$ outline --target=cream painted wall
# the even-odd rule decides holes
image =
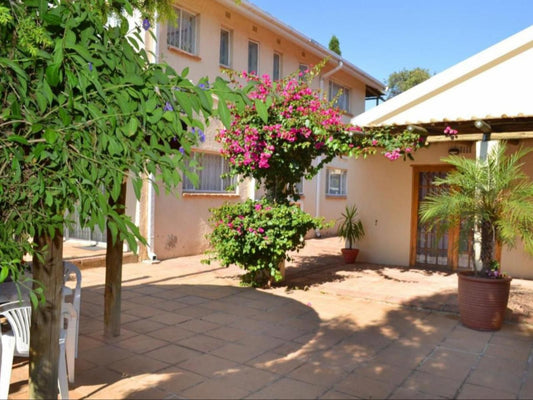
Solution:
[[[525,252],[522,243],[518,241],[515,248],[512,249],[504,248],[502,252],[501,265],[502,271],[507,273],[513,277],[522,278],[533,279],[533,256]],[[533,152],[527,155],[525,159],[525,164],[523,167],[523,171],[533,179]],[[533,147],[533,140],[524,140],[519,144],[528,147]],[[507,150],[512,151],[520,147],[509,144]]]
[[[366,159],[352,160],[353,166],[348,177],[349,183],[350,199],[349,204],[356,203],[365,228],[366,236],[359,244],[360,252],[357,261],[394,265],[408,266],[409,262],[410,241],[411,233],[411,214],[413,179],[412,165],[438,165],[443,163],[438,160],[447,155],[449,144],[434,144],[430,148],[420,150],[414,154],[415,161],[404,161],[400,159],[392,162],[381,155],[377,154]]]

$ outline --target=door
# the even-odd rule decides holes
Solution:
[[[454,227],[445,232],[438,233],[436,228],[430,229],[427,225],[420,223],[419,210],[420,204],[429,193],[439,190],[433,183],[436,178],[445,176],[451,169],[449,165],[433,166],[413,166],[413,190],[410,263],[413,266],[438,267],[449,267],[453,269],[461,268],[468,269],[473,265],[472,244],[472,235],[459,226]]]

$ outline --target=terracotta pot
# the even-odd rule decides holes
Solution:
[[[359,252],[359,249],[347,248],[342,248],[341,251],[344,257],[345,263],[347,264],[351,264],[355,263],[355,261]]]
[[[500,329],[502,325],[507,307],[510,289],[510,283],[513,278],[493,279],[474,276],[472,272],[460,272],[458,275],[458,295],[460,318],[461,322],[467,327],[473,329],[483,331],[495,331]]]

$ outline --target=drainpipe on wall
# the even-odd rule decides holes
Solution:
[[[320,206],[321,190],[320,192],[321,184],[321,177],[322,173],[320,171],[317,175],[316,184],[316,190],[315,215],[317,218],[320,217]],[[339,59],[339,64],[335,68],[328,72],[320,76],[319,81],[320,92],[323,97],[324,91],[324,83],[325,79],[329,77],[338,71],[343,67],[343,61]],[[320,239],[321,233],[319,229],[315,229],[315,236]],[[322,156],[319,156],[318,163],[322,162],[323,158]]]
[[[153,263],[159,263],[157,256],[154,252],[155,232],[155,192],[153,187],[154,177],[151,173],[148,178],[147,201],[147,239],[147,249],[148,259],[144,262]],[[160,55],[158,43],[157,39],[159,36],[160,23],[156,23],[154,28],[155,30],[155,39],[151,37],[150,33],[148,30],[145,36],[148,46],[145,46],[145,48],[153,45],[155,48],[153,53],[155,54],[154,63],[159,62]],[[157,20],[157,15],[155,19]]]

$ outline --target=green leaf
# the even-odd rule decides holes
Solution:
[[[134,117],[132,118],[131,118],[126,126],[125,132],[126,136],[130,137],[134,135],[137,131],[138,127],[138,120]]]
[[[51,87],[56,87],[59,82],[61,77],[60,70],[61,65],[59,64],[50,64],[46,69],[46,80]]]
[[[223,98],[219,98],[217,110],[220,119],[225,126],[225,127],[229,128],[231,124],[231,117],[230,112],[224,99]]]
[[[21,144],[26,145],[28,144],[28,140],[24,137],[17,135],[11,135],[7,137],[7,141],[12,142],[20,143]]]
[[[190,118],[192,118],[192,106],[190,100],[189,95],[185,94],[184,92],[176,91],[175,94],[177,100],[179,104]]]
[[[261,101],[260,99],[256,99],[254,103],[256,108],[256,110],[259,116],[265,124],[268,122],[268,110],[266,104]]]
[[[0,271],[0,282],[3,282],[7,277],[9,273],[9,268],[5,266],[3,266]]]
[[[50,128],[47,128],[44,133],[43,136],[47,143],[52,144],[56,142],[59,136],[58,132]]]

